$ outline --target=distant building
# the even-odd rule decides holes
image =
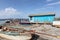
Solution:
[[[35,22],[42,23],[53,23],[55,16],[55,14],[53,13],[50,13],[46,14],[35,14],[29,15],[29,19],[31,23],[37,23]]]
[[[20,19],[20,24],[30,23],[29,20],[30,19]]]

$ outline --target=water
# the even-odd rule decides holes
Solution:
[[[5,22],[6,21],[1,21],[0,19],[0,25],[4,24]]]
[[[3,32],[2,30],[0,33],[7,34],[8,35],[19,36],[20,34],[20,33],[12,31],[6,32],[8,31]]]
[[[7,19],[0,19],[0,25],[5,23],[5,22],[9,20]]]

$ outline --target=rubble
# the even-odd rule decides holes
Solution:
[[[42,38],[45,38],[46,40],[47,36],[49,36],[48,38],[48,40],[55,40],[56,39],[56,40],[60,40],[60,28],[53,27],[51,25],[41,25],[40,27],[35,27],[35,28],[32,28],[32,30],[36,30],[36,32],[38,32],[38,33],[42,33],[39,35],[42,36]],[[53,36],[50,36],[50,35],[56,35],[55,39]],[[47,33],[48,35],[46,35]],[[43,34],[43,33],[45,33]],[[45,34],[45,36],[44,35]],[[42,34],[42,35],[41,34]],[[42,35],[43,35],[43,36]]]

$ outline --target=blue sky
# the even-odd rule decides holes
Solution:
[[[54,12],[56,13],[56,17],[60,17],[60,0],[0,0],[0,19],[9,18],[28,18],[28,15],[31,14],[36,14],[40,13],[41,15],[41,13]]]

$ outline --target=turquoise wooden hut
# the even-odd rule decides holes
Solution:
[[[39,23],[53,23],[55,16],[55,14],[53,13],[49,13],[45,14],[35,14],[29,15],[29,18],[30,22],[34,23],[38,22]]]

